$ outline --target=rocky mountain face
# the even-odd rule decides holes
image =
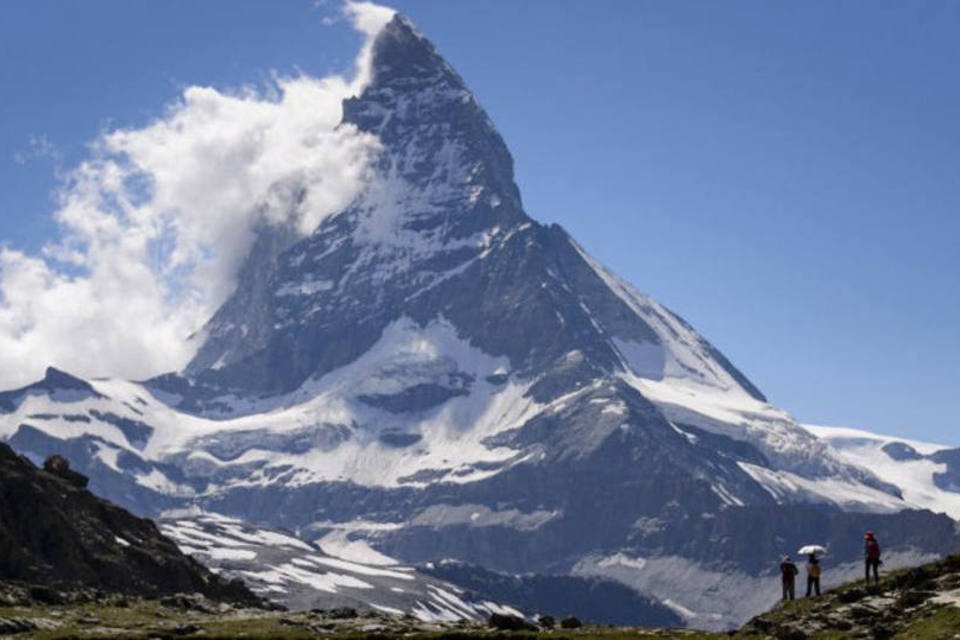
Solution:
[[[196,513],[171,514],[158,522],[161,530],[185,551],[222,576],[240,579],[258,594],[293,610],[309,609],[371,611],[396,615],[407,614],[422,622],[437,622],[461,620],[486,620],[493,614],[521,616],[535,614],[539,609],[527,609],[526,614],[510,605],[511,600],[492,596],[489,592],[470,591],[397,562],[357,543],[338,546],[339,556],[330,555],[317,545],[306,542],[289,533],[214,514]]]
[[[200,593],[215,599],[254,604],[260,602],[242,583],[223,580],[186,555],[172,542],[163,536],[151,521],[135,517],[121,508],[99,499],[85,489],[86,478],[68,467],[63,459],[52,458],[43,470],[38,469],[27,459],[14,453],[6,444],[0,443],[0,579],[41,586],[47,589],[91,589],[122,593],[155,596],[177,592]]]
[[[833,545],[845,560],[855,559],[860,528],[889,528],[890,543],[914,555],[942,553],[957,542],[952,519],[917,509],[897,485],[843,456],[767,401],[754,385],[689,324],[597,263],[559,227],[539,224],[524,211],[507,146],[464,82],[407,20],[397,15],[373,42],[371,80],[358,96],[344,102],[344,123],[377,136],[383,148],[368,184],[356,201],[305,237],[268,228],[244,268],[237,290],[197,336],[198,352],[186,370],[147,381],[80,380],[53,369],[37,384],[0,395],[0,437],[35,459],[57,452],[70,459],[102,494],[145,515],[186,505],[295,530],[311,541],[340,532],[406,564],[451,557],[496,572],[610,577],[667,604],[690,625],[722,628],[741,621],[772,602],[765,580],[780,553],[810,542]],[[707,576],[744,575],[719,596]]]
[[[523,611],[541,615],[564,616],[576,611],[576,617],[586,621],[602,621],[607,624],[627,626],[635,625],[677,627],[682,625],[683,619],[669,607],[641,595],[631,588],[612,580],[577,576],[530,574],[513,575],[497,572],[451,560],[428,563],[422,570],[426,573],[504,602],[512,603]]]
[[[615,581],[592,577],[524,575],[508,575],[450,560],[426,563],[418,566],[404,565],[370,548],[365,543],[334,533],[312,544],[285,531],[211,513],[172,512],[158,522],[161,531],[192,556],[224,577],[242,579],[255,593],[294,610],[317,609],[332,610],[346,608],[399,615],[404,613],[424,623],[464,620],[487,621],[493,614],[533,619],[543,615],[561,616],[573,612],[587,621],[604,620],[623,625],[639,622],[669,626],[679,625],[683,620],[672,610]]]

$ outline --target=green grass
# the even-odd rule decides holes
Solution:
[[[908,640],[942,640],[960,638],[960,608],[948,604],[937,609],[930,615],[917,620],[905,630],[896,636],[897,639]]]
[[[173,635],[176,627],[183,624],[193,624],[207,631],[206,637],[260,637],[295,638],[316,636],[305,629],[299,634],[293,633],[297,628],[280,625],[278,615],[256,613],[253,619],[232,619],[200,613],[167,609],[154,601],[136,601],[129,607],[79,606],[56,606],[14,607],[0,608],[0,617],[33,619],[40,618],[57,622],[62,625],[57,629],[33,631],[29,636],[41,640],[81,637],[90,638],[108,637],[113,638],[142,638]],[[100,623],[90,624],[82,621],[86,617],[98,618]],[[256,635],[249,635],[252,630]]]
[[[44,619],[57,621],[62,625],[57,629],[36,631],[24,636],[41,640],[64,640],[68,638],[102,638],[123,639],[168,638],[173,637],[219,639],[237,638],[291,640],[322,637],[334,640],[383,640],[400,637],[411,640],[467,640],[479,638],[486,640],[627,640],[642,638],[669,640],[720,640],[728,635],[682,630],[630,629],[600,626],[589,626],[576,630],[557,629],[538,633],[528,632],[502,632],[475,625],[464,628],[433,632],[416,631],[344,629],[319,634],[308,627],[313,624],[331,623],[326,619],[306,613],[239,611],[220,615],[169,609],[154,601],[134,600],[129,607],[67,605],[69,606],[0,607],[0,618]],[[196,625],[203,632],[179,636],[175,632],[176,627],[184,624]],[[377,624],[377,619],[362,619],[346,624]],[[80,622],[83,617],[94,617],[100,620],[96,625]]]
[[[27,607],[0,607],[0,618],[46,619],[61,623],[58,629],[36,631],[22,636],[44,640],[63,640],[67,638],[97,638],[130,639],[192,637],[215,639],[237,638],[291,640],[324,637],[334,640],[383,640],[400,637],[411,640],[617,640],[647,639],[672,640],[720,640],[729,634],[687,630],[624,628],[589,625],[579,630],[556,629],[542,632],[499,632],[475,623],[428,633],[402,621],[371,617],[348,621],[334,621],[316,614],[243,610],[214,614],[168,608],[156,601],[131,599],[129,607],[100,604],[42,605]],[[762,617],[775,623],[800,623],[800,627],[847,603],[856,603],[867,594],[859,581],[836,588],[817,598],[803,598],[777,606]],[[923,640],[960,639],[960,607],[933,605],[913,614],[918,616],[897,638]],[[882,580],[881,591],[896,593],[904,589],[924,588],[934,576],[957,572],[960,567],[960,557],[953,557],[932,565],[888,573]],[[838,640],[848,637],[846,632],[830,630],[812,636],[817,640]],[[175,627],[187,624],[197,626],[199,633],[178,635]],[[337,628],[317,633],[310,626],[332,624]],[[385,630],[363,629],[367,625],[386,625]],[[100,619],[96,624],[81,621],[85,616]],[[740,631],[735,638],[756,638]]]

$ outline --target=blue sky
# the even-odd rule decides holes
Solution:
[[[723,350],[772,400],[806,422],[847,425],[959,444],[955,404],[960,395],[960,101],[960,4],[952,2],[643,2],[437,2],[393,2],[419,25],[473,89],[511,146],[527,211],[540,221],[560,223],[604,263],[681,314]],[[265,81],[273,71],[322,75],[349,69],[362,39],[343,22],[324,24],[339,11],[336,3],[222,1],[180,3],[134,0],[84,2],[38,0],[4,4],[0,17],[0,242],[33,253],[57,234],[51,197],[59,172],[86,156],[86,144],[108,128],[146,125],[189,84],[227,88]]]

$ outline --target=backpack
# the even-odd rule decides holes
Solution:
[[[867,559],[872,560],[880,560],[880,547],[877,541],[872,539],[865,542],[866,555]]]
[[[821,570],[819,562],[813,562],[808,565],[808,573],[810,577],[815,578],[819,578],[821,574]]]

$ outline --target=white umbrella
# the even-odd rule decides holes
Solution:
[[[803,555],[825,555],[827,552],[826,548],[820,545],[806,545],[799,549],[798,554]]]

